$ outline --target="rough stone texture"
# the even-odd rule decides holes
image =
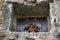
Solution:
[[[5,0],[0,0],[0,40],[6,40],[6,32],[3,27],[4,20],[5,8],[6,4]]]
[[[24,32],[24,33],[20,33],[20,32],[10,32],[9,30],[8,32],[4,30],[4,28],[3,29],[0,27],[0,38],[1,40],[34,40],[35,39],[35,40],[53,40],[54,39],[54,40],[60,40],[60,30],[59,30],[60,29],[60,23],[59,23],[60,22],[60,1],[58,0],[58,1],[57,0],[54,0],[54,3],[50,3],[50,20],[51,20],[51,30],[50,33],[45,34],[45,33],[26,33]],[[5,13],[5,2],[4,1],[0,1],[0,26],[1,26],[1,24],[3,24],[3,20],[4,20],[4,13]],[[16,0],[17,1],[17,0]],[[23,1],[23,0],[22,1]],[[23,3],[23,2],[22,2]],[[11,19],[10,19],[11,20]],[[10,22],[10,21],[9,21]]]
[[[9,2],[14,2],[22,4],[32,6],[30,5],[35,6],[34,2],[35,3],[40,4],[38,3],[44,1],[45,2],[49,0],[6,0]]]
[[[9,2],[13,2],[22,3],[26,1],[22,0],[6,0]],[[37,0],[37,2],[46,1],[48,0]],[[29,2],[30,1],[36,1],[34,0],[25,0]]]
[[[55,12],[57,19],[56,17],[57,22],[55,23],[56,35],[55,36],[56,40],[60,40],[60,0],[54,0],[54,4],[55,10],[54,14]]]
[[[0,0],[0,26],[2,26],[4,21],[4,18],[5,8],[6,4],[5,6],[6,2],[4,0]]]
[[[55,12],[54,7],[54,3],[50,3],[50,19],[51,23],[50,21],[51,25],[50,35],[54,36],[56,32],[55,33],[56,30],[55,29],[54,20],[57,18],[54,12]]]
[[[13,32],[11,33],[12,32],[8,33],[8,37],[7,35],[8,39],[9,39],[22,40],[53,40],[52,36],[45,35],[40,33],[28,33],[24,32],[26,33],[20,32],[22,33],[18,32],[20,33],[16,32]]]
[[[12,9],[12,3],[11,5],[10,3],[6,5],[6,12],[4,16],[4,26],[7,31],[9,31],[9,26],[10,28],[11,21]]]

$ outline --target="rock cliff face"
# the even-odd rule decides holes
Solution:
[[[6,4],[5,0],[0,0],[0,26],[3,26],[4,20],[5,8]]]
[[[6,1],[2,0],[0,0],[0,39],[3,40],[60,40],[60,1],[58,0],[54,0],[54,3],[50,3],[50,14],[51,26],[51,31],[48,33],[26,33],[24,32],[25,33],[21,32],[23,33],[17,32],[12,32],[4,30],[3,23],[4,25],[4,17],[5,11],[6,7],[5,9],[6,5]],[[14,1],[17,2],[17,1],[18,0]],[[11,0],[10,1],[11,3]],[[22,1],[23,1],[24,0],[22,0]],[[22,2],[21,1],[21,3],[22,3]]]

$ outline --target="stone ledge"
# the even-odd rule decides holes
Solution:
[[[25,39],[27,40],[26,37],[31,40],[31,38],[36,40],[53,40],[53,37],[48,35],[42,35],[41,33],[40,35],[36,36],[36,33],[34,33],[34,36],[33,33],[30,33],[28,34],[28,33],[23,33],[23,34],[21,33],[20,32],[18,33],[18,32],[10,32],[10,33],[9,32],[7,37],[8,37],[8,39],[14,39],[14,38],[18,40],[25,40]],[[16,38],[18,36],[18,38]],[[23,34],[24,34],[24,35]]]

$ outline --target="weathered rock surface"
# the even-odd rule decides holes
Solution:
[[[54,40],[52,39],[56,40],[60,40],[60,1],[58,0],[54,0],[54,3],[51,4],[50,12],[51,22],[51,29],[50,33],[45,34],[43,33],[26,33],[24,32],[25,33],[16,32],[12,32],[8,31],[8,33],[5,29],[4,31],[3,25],[2,27],[4,20],[3,22],[4,18],[5,8],[6,4],[5,6],[6,2],[5,2],[2,0],[3,1],[0,0],[0,40]],[[19,2],[21,3],[25,2],[22,0],[20,0],[24,2]],[[18,0],[14,0],[16,2]],[[13,0],[9,0],[12,1],[13,1]],[[55,20],[55,21],[54,22],[54,20]]]

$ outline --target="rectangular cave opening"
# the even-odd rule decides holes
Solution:
[[[10,28],[9,29],[10,31],[21,32],[49,32],[50,30],[50,25],[49,21],[50,23],[49,12],[49,3],[45,3],[44,5],[40,4],[42,5],[30,6],[29,6],[17,3],[13,3],[13,8],[12,6],[13,10],[12,17],[11,16],[12,20],[11,18],[11,24],[12,24]]]

